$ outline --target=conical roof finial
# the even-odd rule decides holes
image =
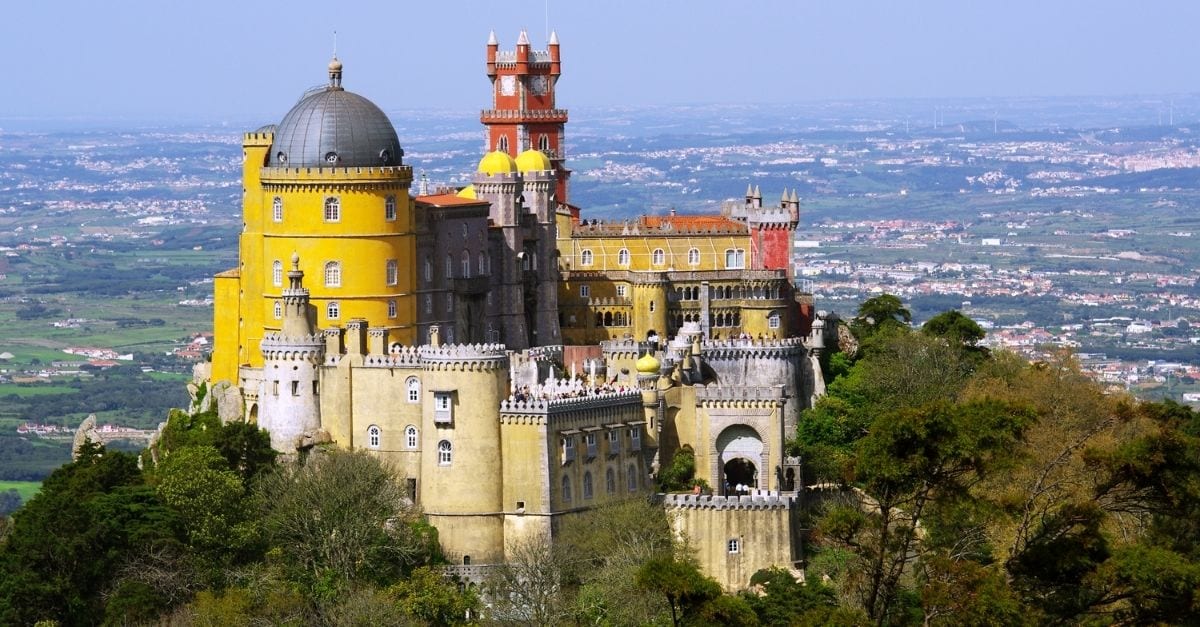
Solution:
[[[522,29],[518,38],[517,45],[529,45],[529,41],[526,29]]]
[[[782,194],[781,201],[783,203],[787,203],[789,200],[789,196],[787,188],[785,187]]]
[[[754,192],[753,197],[761,199],[761,194],[759,186],[756,185],[754,188]]]
[[[491,30],[489,36],[488,40],[486,45],[498,45],[498,41],[494,30]]]
[[[749,182],[747,185],[747,189],[745,195],[748,199],[749,198],[753,196],[753,191],[752,186]]]
[[[549,45],[559,45],[559,42],[556,31],[552,31],[549,40]]]

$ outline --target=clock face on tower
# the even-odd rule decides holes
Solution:
[[[501,76],[500,87],[500,91],[501,95],[508,96],[516,95],[516,77],[511,75]]]
[[[538,95],[543,95],[548,92],[549,82],[548,77],[544,76],[533,76],[530,80],[530,88],[533,94]]]

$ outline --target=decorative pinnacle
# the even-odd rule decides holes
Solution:
[[[781,202],[785,203],[789,201],[789,196],[787,188],[785,187],[782,194],[781,201]]]
[[[761,194],[759,186],[755,185],[754,190],[753,196],[756,198],[761,198]]]
[[[746,193],[745,192],[746,197],[751,197],[753,196],[753,192],[752,187],[750,183],[748,183]]]
[[[298,270],[299,268],[300,257],[298,252],[294,252],[291,258],[292,266],[292,270]]]
[[[559,42],[556,31],[552,31],[549,40],[549,45],[559,45]]]
[[[489,35],[488,42],[487,40],[487,45],[498,45],[498,41],[494,30],[492,30]]]
[[[528,45],[530,44],[526,30],[522,29],[518,38],[517,45]]]

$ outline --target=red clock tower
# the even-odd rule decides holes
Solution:
[[[495,34],[491,33],[487,45],[487,74],[492,83],[493,107],[481,111],[481,121],[486,127],[486,151],[503,151],[514,157],[531,148],[543,151],[550,159],[556,175],[556,202],[567,205],[570,171],[564,167],[565,153],[564,127],[568,117],[567,110],[555,108],[555,87],[561,72],[559,43],[556,33],[551,33],[547,50],[532,50],[527,33],[521,31],[514,51],[500,51]]]

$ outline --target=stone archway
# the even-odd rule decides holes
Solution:
[[[248,414],[247,421],[249,424],[257,426],[258,422],[258,404],[254,402],[250,407]]]
[[[716,440],[717,464],[714,475],[721,483],[718,487],[720,494],[731,495],[739,484],[751,490],[756,488],[765,489],[765,475],[761,470],[766,467],[765,451],[762,438],[754,428],[744,424],[734,424],[721,431]]]

